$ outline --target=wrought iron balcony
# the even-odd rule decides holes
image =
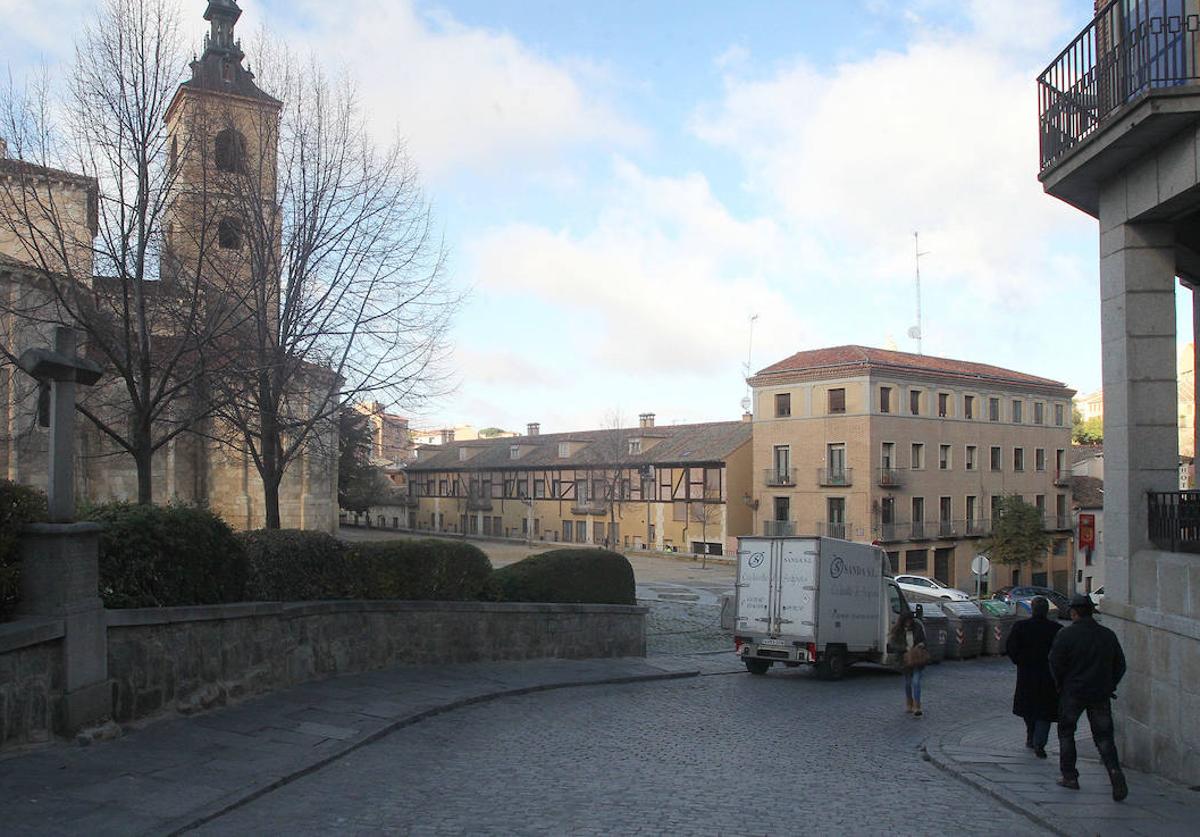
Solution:
[[[828,468],[820,468],[818,471],[818,485],[825,487],[846,487],[852,485],[852,475],[853,469],[849,468],[832,469]]]
[[[982,537],[990,534],[990,520],[984,519],[972,519],[962,521],[962,533],[964,537]]]
[[[770,487],[781,487],[794,486],[796,483],[796,468],[771,468],[764,471],[763,477],[765,486]]]
[[[1041,170],[1045,171],[1073,151],[1105,123],[1149,91],[1196,83],[1200,78],[1197,61],[1200,50],[1200,18],[1196,13],[1194,0],[1110,0],[1038,78]]]
[[[1050,514],[1045,515],[1045,527],[1047,531],[1068,531],[1073,530],[1074,526],[1072,516],[1068,514],[1064,515]]]
[[[796,532],[794,521],[786,521],[768,520],[763,522],[764,528],[764,536],[771,537],[781,537],[794,536]]]
[[[927,524],[923,521],[915,521],[910,524],[909,540],[927,540],[933,537],[934,526],[931,524]]]
[[[961,530],[961,522],[950,520],[942,520],[937,522],[937,536],[940,538],[956,538]]]
[[[1200,490],[1182,490],[1169,492],[1150,492],[1148,496],[1149,509],[1148,532],[1151,542],[1158,548],[1174,552],[1200,553]]]
[[[1053,484],[1058,487],[1069,487],[1071,484],[1071,469],[1060,469],[1055,472]]]
[[[825,537],[849,540],[853,530],[852,524],[848,522],[843,521],[841,522],[817,522],[817,528],[818,534]]]
[[[879,468],[877,471],[877,485],[881,487],[890,488],[897,488],[901,487],[903,483],[902,472],[896,468]]]

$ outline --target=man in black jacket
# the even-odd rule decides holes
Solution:
[[[1075,594],[1069,602],[1072,624],[1058,632],[1049,654],[1050,669],[1059,690],[1058,732],[1060,745],[1060,767],[1062,775],[1058,782],[1063,787],[1079,789],[1076,761],[1075,731],[1079,716],[1086,710],[1095,744],[1111,779],[1113,800],[1122,801],[1127,795],[1127,783],[1121,770],[1114,740],[1111,699],[1127,668],[1123,652],[1115,633],[1095,622],[1093,615],[1094,605],[1089,597]]]

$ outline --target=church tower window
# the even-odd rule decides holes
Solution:
[[[222,218],[218,225],[217,234],[218,245],[221,249],[240,250],[242,246],[243,231],[241,222],[234,218]]]
[[[216,166],[219,171],[233,173],[246,173],[246,145],[244,135],[232,128],[228,128],[221,131],[216,135],[214,144]]]

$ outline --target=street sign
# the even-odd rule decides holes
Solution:
[[[978,576],[984,576],[989,572],[990,566],[990,561],[986,556],[978,555],[972,560],[971,569],[974,574]]]

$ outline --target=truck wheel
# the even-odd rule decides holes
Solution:
[[[765,675],[772,666],[772,661],[753,658],[745,658],[744,663],[747,669],[751,674],[758,675]]]
[[[828,647],[822,660],[818,665],[818,675],[821,679],[837,681],[844,677],[848,666],[845,649],[838,647]]]

